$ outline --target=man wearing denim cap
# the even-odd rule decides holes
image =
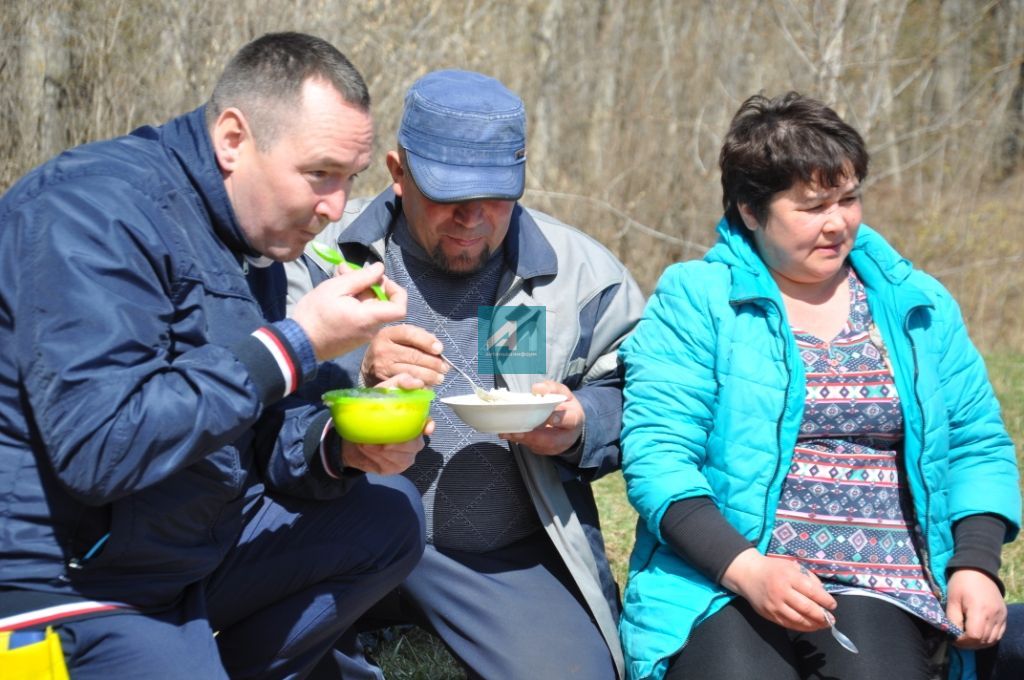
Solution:
[[[410,292],[407,322],[382,328],[365,350],[338,359],[343,382],[376,384],[401,370],[435,386],[439,397],[472,393],[472,385],[442,360],[441,351],[486,389],[503,387],[515,392],[558,393],[566,397],[544,424],[527,433],[494,435],[473,431],[436,399],[430,411],[438,427],[407,474],[422,493],[427,521],[427,552],[411,576],[363,619],[360,631],[407,621],[435,632],[474,678],[614,678],[624,674],[617,636],[618,593],[606,559],[589,482],[618,467],[622,375],[617,363],[617,348],[639,318],[645,300],[623,265],[591,237],[517,202],[525,190],[526,115],[521,99],[493,78],[465,71],[438,71],[422,77],[408,91],[396,149],[386,155],[393,186],[372,200],[351,202],[342,220],[329,226],[319,239],[339,247],[351,262],[384,262],[387,275]],[[354,630],[339,642],[333,663],[322,662],[315,677],[381,677],[362,657]],[[331,266],[310,251],[289,271],[291,301],[331,274]],[[505,353],[488,351],[487,344],[505,345]]]

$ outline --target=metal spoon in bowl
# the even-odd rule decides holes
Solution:
[[[482,388],[464,371],[456,365],[441,352],[440,357],[451,366],[467,380],[471,385],[476,396],[483,401],[490,402],[494,402],[499,401],[499,398],[491,392]]]
[[[825,618],[830,627],[834,639],[845,649],[855,654],[859,652],[855,644],[844,634],[837,629],[834,615],[828,610],[823,608]]]
[[[310,245],[314,252],[328,262],[336,266],[343,265],[353,270],[361,269],[360,265],[347,261],[339,250],[316,241],[311,241]],[[388,297],[381,286],[377,284],[373,284],[370,288],[379,300],[388,301]]]

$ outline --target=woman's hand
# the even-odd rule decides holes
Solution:
[[[947,617],[965,632],[954,643],[956,647],[967,649],[979,649],[991,646],[1000,640],[1006,630],[1007,610],[1006,605],[996,583],[984,572],[968,568],[962,568],[954,571],[948,582],[948,601],[946,609]]]
[[[726,570],[721,584],[745,598],[760,616],[790,630],[805,632],[823,629],[828,626],[822,608],[832,610],[837,606],[834,598],[826,591],[818,578],[804,567],[796,562],[787,559],[762,556],[755,548],[749,548],[736,557]]]

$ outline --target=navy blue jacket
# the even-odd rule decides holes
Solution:
[[[344,493],[344,484],[325,475],[315,453],[328,413],[285,396],[287,372],[255,334],[271,334],[297,366],[300,357],[275,320],[284,318],[284,282],[282,266],[248,267],[255,254],[236,222],[212,148],[201,108],[158,127],[142,127],[128,136],[74,148],[29,173],[0,200],[0,587],[119,601],[151,610],[171,605],[183,588],[209,574],[234,544],[249,507],[269,487],[305,497],[330,497]],[[295,388],[304,376],[291,374]]]

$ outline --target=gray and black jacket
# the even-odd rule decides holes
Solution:
[[[510,444],[539,518],[579,587],[608,644],[620,675],[623,668],[617,629],[619,607],[617,590],[606,556],[590,482],[619,468],[623,374],[616,354],[620,344],[631,331],[641,314],[646,300],[634,280],[619,260],[593,238],[544,214],[516,205],[503,249],[506,265],[497,300],[480,301],[487,306],[544,306],[547,318],[546,374],[496,373],[496,385],[527,393],[533,383],[546,379],[559,381],[571,388],[585,410],[586,422],[582,445],[569,455],[558,457],[536,456],[523,446]],[[363,264],[383,260],[385,244],[401,211],[401,200],[389,190],[372,199],[351,201],[343,217],[318,236],[318,240],[339,247],[348,261]],[[301,259],[287,266],[290,304],[333,273],[333,267],[308,249]],[[332,376],[321,366],[321,378],[339,383],[358,381],[361,351],[338,360],[344,376]]]

